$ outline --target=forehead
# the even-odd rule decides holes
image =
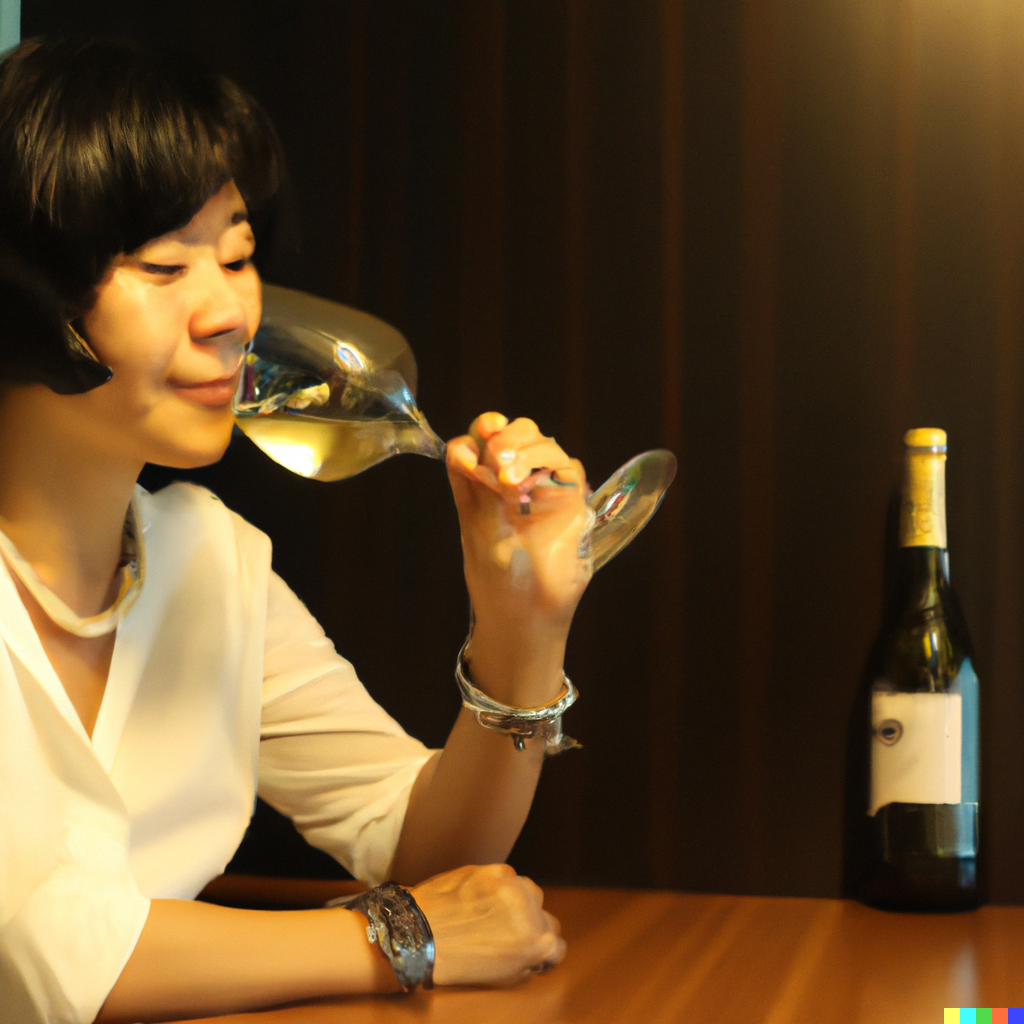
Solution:
[[[228,182],[204,204],[188,223],[181,228],[152,240],[146,245],[154,245],[166,242],[174,242],[187,245],[198,245],[207,244],[229,230],[243,224],[248,232],[248,216],[245,203],[234,182]]]

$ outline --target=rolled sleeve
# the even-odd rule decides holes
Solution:
[[[350,663],[338,655],[315,619],[280,578],[272,574],[269,589],[259,770],[259,793],[266,801],[291,819],[308,843],[329,853],[358,878],[373,886],[384,880],[394,855],[412,787],[421,768],[434,753],[408,734],[369,696]]]
[[[84,825],[69,828],[64,846],[70,858],[56,866],[0,930],[0,1023],[5,1024],[86,1024],[94,1020],[134,949],[149,912],[150,901],[141,894],[128,867],[123,847],[112,838]]]

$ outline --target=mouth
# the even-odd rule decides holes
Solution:
[[[178,396],[195,404],[211,408],[229,407],[237,390],[241,368],[240,367],[230,375],[207,381],[194,383],[175,382],[171,385]]]

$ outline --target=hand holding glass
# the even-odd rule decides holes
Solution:
[[[264,314],[244,366],[234,406],[237,425],[271,458],[301,476],[326,481],[350,477],[398,453],[409,452],[443,460],[446,446],[429,426],[414,398],[417,375],[415,359],[402,334],[381,320],[344,305],[274,285],[264,285]],[[670,451],[660,449],[641,453],[621,467],[587,499],[595,515],[589,550],[594,572],[630,543],[656,510],[676,472],[676,459]],[[529,490],[521,496],[521,510],[529,511]]]

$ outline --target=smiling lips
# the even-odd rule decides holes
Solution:
[[[194,384],[174,384],[175,390],[180,397],[196,404],[213,408],[218,408],[230,404],[236,392],[241,368],[239,367],[233,374],[206,382]]]

